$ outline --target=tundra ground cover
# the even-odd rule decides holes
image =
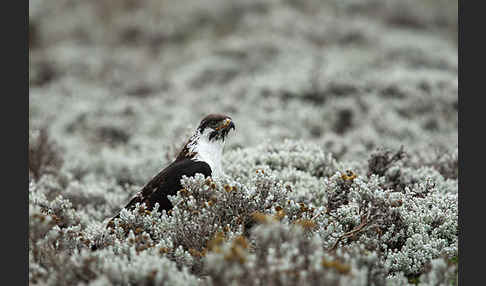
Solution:
[[[68,285],[77,283],[95,285],[410,285],[456,284],[459,252],[457,210],[458,183],[457,2],[415,1],[238,1],[61,1],[29,1],[29,279],[31,284]],[[185,191],[172,198],[177,205],[171,214],[141,210],[123,212],[114,231],[106,230],[105,223],[141,186],[174,158],[177,151],[205,114],[213,112],[229,113],[236,122],[237,132],[227,142],[223,164],[229,179],[210,181],[198,176],[184,180]]]

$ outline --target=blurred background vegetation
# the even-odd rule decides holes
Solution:
[[[31,131],[44,126],[65,151],[66,161],[106,175],[106,164],[120,166],[142,165],[141,173],[153,172],[173,157],[178,147],[205,114],[212,112],[228,113],[235,119],[239,134],[230,140],[229,149],[254,146],[265,140],[300,139],[318,144],[339,159],[364,159],[378,146],[405,146],[409,152],[430,153],[457,148],[457,1],[354,0],[350,1],[224,0],[137,1],[133,0],[41,1],[29,1],[29,118]]]

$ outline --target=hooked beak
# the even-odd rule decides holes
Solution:
[[[228,130],[231,129],[235,130],[235,125],[231,119],[230,122],[228,126],[227,125]]]
[[[222,129],[227,129],[229,131],[231,129],[235,130],[235,126],[233,122],[230,118],[227,118],[221,126],[216,129],[218,131]]]

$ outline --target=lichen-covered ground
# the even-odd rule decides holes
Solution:
[[[453,285],[457,283],[458,245],[458,116],[457,1],[354,0],[350,1],[219,0],[137,1],[129,0],[43,1],[29,1],[29,182],[29,280],[32,285],[355,285]],[[114,231],[105,229],[106,222],[147,181],[170,162],[204,115],[215,112],[229,114],[238,128],[228,141],[224,155],[224,169],[230,178],[212,182],[200,176],[184,179],[185,190],[172,199],[177,205],[171,214],[143,211],[123,211]]]

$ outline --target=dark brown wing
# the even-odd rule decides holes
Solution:
[[[165,210],[168,211],[173,207],[167,196],[170,195],[176,195],[178,191],[183,188],[180,182],[183,175],[190,177],[199,172],[207,177],[212,175],[210,167],[206,162],[200,161],[195,161],[188,159],[184,160],[177,160],[164,169],[159,173],[140,190],[130,201],[124,208],[131,210],[134,209],[137,203],[141,204],[144,203],[147,210],[152,210],[157,202],[159,205],[159,211]],[[113,220],[119,217],[119,213],[108,222],[108,226],[113,226]]]

